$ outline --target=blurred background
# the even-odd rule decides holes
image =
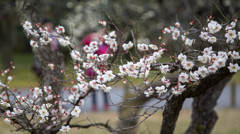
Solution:
[[[59,24],[65,26],[68,35],[75,43],[80,43],[83,37],[93,32],[102,31],[103,28],[98,23],[99,20],[108,20],[110,15],[111,18],[118,27],[124,32],[126,32],[126,38],[130,38],[129,30],[132,30],[139,34],[137,38],[140,41],[146,43],[159,43],[158,38],[161,33],[162,27],[172,25],[177,21],[181,22],[181,25],[188,25],[188,23],[196,18],[204,22],[208,16],[212,15],[218,20],[222,20],[224,19],[223,15],[229,19],[230,19],[234,16],[239,19],[240,4],[240,0],[217,0],[213,1],[209,0],[133,0],[126,0],[66,0],[41,0],[40,11],[40,16],[44,19],[48,19],[56,26]],[[9,62],[13,61],[16,67],[13,73],[15,76],[14,80],[10,83],[10,88],[26,89],[38,85],[39,79],[33,70],[34,60],[31,48],[18,19],[15,3],[15,0],[0,0],[0,54],[1,70],[9,67]],[[240,96],[240,74],[237,73],[227,86],[219,100],[218,109],[219,114],[219,119],[213,133],[240,133],[240,128],[238,127],[240,124]],[[177,126],[176,134],[184,132],[184,128],[190,121],[190,116],[191,100],[185,103],[183,112],[180,116],[180,126]],[[110,112],[104,112],[96,114],[93,118],[97,120],[102,116],[108,114],[112,118],[116,118],[116,112],[117,108],[110,108]],[[158,128],[156,131],[158,134],[161,121],[161,111],[154,116],[158,116],[159,120],[155,120],[152,118],[147,122],[155,124]],[[70,59],[68,56],[68,50],[62,49],[62,52],[65,53],[65,65],[70,67]],[[86,105],[86,111],[91,111],[91,106]],[[149,133],[148,127],[140,130]],[[0,133],[10,132],[0,129]],[[87,104],[91,105],[91,99],[88,99]],[[118,86],[119,92],[121,92],[121,86]],[[229,123],[233,125],[228,126]]]

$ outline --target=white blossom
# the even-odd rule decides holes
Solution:
[[[48,113],[47,109],[43,108],[39,110],[39,113],[42,118],[47,117],[45,116],[49,116],[49,111]]]
[[[70,127],[68,126],[62,126],[60,130],[61,132],[65,132],[64,133],[69,131],[70,129]]]
[[[68,46],[69,44],[70,46],[70,41],[68,39],[58,38],[58,40],[61,46],[62,45],[64,47]]]
[[[187,83],[188,82],[188,78],[189,78],[188,74],[184,72],[183,72],[179,75],[178,80],[179,82],[183,83]]]
[[[180,62],[185,62],[187,60],[187,56],[182,54],[181,52],[178,56],[178,60],[182,61]]]
[[[165,74],[170,71],[169,66],[170,65],[161,65],[160,68],[161,73]]]
[[[216,42],[217,42],[217,38],[213,36],[212,36],[208,38],[208,42],[212,43],[212,44]]]
[[[214,65],[210,66],[208,68],[209,73],[217,73],[215,72],[219,69]]]
[[[58,26],[55,28],[58,34],[65,33],[65,28],[62,26]]]
[[[240,68],[238,64],[236,63],[234,64],[230,63],[228,67],[228,68],[231,73],[238,72],[236,71],[240,70]]]
[[[211,20],[208,24],[209,32],[213,34],[219,32],[221,30],[222,26],[217,22],[213,20]]]
[[[138,50],[142,51],[146,51],[149,50],[148,45],[144,44],[139,44],[137,45],[138,49]]]
[[[23,23],[23,28],[26,30],[31,30],[32,29],[32,25],[29,21],[25,21],[24,25]]]
[[[38,43],[35,41],[31,40],[30,43],[31,46],[34,47],[38,47]]]
[[[124,43],[122,46],[124,50],[125,51],[130,49],[134,46],[133,45],[132,41],[127,42],[129,43]]]
[[[155,91],[151,88],[153,87],[149,87],[145,92],[144,90],[144,93],[146,96],[147,97],[151,96],[154,92]]]
[[[10,124],[11,122],[12,121],[8,118],[5,118],[4,121],[6,124]]]
[[[189,70],[193,68],[194,64],[192,61],[186,61],[181,63],[182,65],[185,70]]]
[[[212,48],[213,47],[207,47],[209,48],[205,48],[203,51],[204,55],[208,55],[209,56],[213,53]]]
[[[240,59],[239,52],[234,51],[231,53],[231,57],[234,59]]]
[[[192,45],[195,41],[195,39],[192,39],[186,38],[184,42],[185,44],[186,45],[191,47]]]
[[[153,50],[158,50],[158,47],[156,45],[152,44],[150,44],[149,47]]]
[[[206,77],[208,73],[209,73],[207,68],[204,66],[202,66],[198,68],[198,73],[202,78]]]
[[[167,90],[163,84],[162,86],[158,87],[159,86],[155,87],[156,92],[160,95],[161,95],[167,92]]]
[[[199,36],[201,39],[205,41],[209,39],[209,37],[208,32],[201,32],[201,34]]]
[[[71,113],[72,116],[77,117],[78,117],[81,111],[82,110],[78,107],[80,106],[75,106]]]
[[[199,76],[197,71],[193,71],[195,72],[190,72],[189,77],[190,75],[190,80],[193,81],[198,81],[199,80]]]
[[[106,71],[104,75],[105,79],[108,81],[110,81],[115,78],[115,76],[111,70],[107,71]]]

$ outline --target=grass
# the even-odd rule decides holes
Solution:
[[[36,86],[40,83],[37,81],[39,81],[37,77],[32,69],[33,63],[33,54],[27,53],[16,53],[13,58],[14,66],[15,64],[16,68],[13,72],[13,74],[15,77],[12,81],[9,86],[12,88],[27,88],[35,86]],[[240,72],[236,73],[230,83],[235,83],[239,84],[240,83],[239,78],[240,80]],[[134,79],[134,82],[138,84],[143,79],[139,80]],[[114,86],[121,86],[123,81],[123,80],[121,81]],[[65,65],[69,66],[70,62]],[[114,72],[119,72],[115,70],[114,70]],[[166,61],[166,59],[162,59],[165,61]],[[130,80],[133,80],[131,77]],[[3,79],[2,80],[3,82]]]
[[[240,109],[220,109],[222,110],[217,110],[217,111],[219,118],[213,130],[212,134],[239,134],[240,132]],[[117,119],[117,112],[100,112],[96,113],[88,113],[86,114],[82,113],[78,119],[73,120],[73,124],[75,122],[80,122],[81,120],[81,124],[88,124],[89,122],[90,121],[84,120],[86,116],[93,121],[100,122],[106,122],[109,118],[110,122],[110,125],[114,125],[116,123]],[[141,124],[138,128],[138,134],[154,134],[159,133],[162,119],[162,112],[158,112],[152,116]],[[175,131],[174,133],[177,134],[183,134],[186,130],[187,129],[190,122],[191,111],[189,110],[182,110],[180,113],[179,119],[178,119]],[[71,129],[69,133],[74,134],[80,134],[78,133],[85,134],[110,134],[108,131],[94,127],[92,127],[88,129],[77,129],[75,128]],[[14,128],[4,123],[2,118],[0,121],[0,133],[3,134],[7,134],[14,133],[10,130]]]

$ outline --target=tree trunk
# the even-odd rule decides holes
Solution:
[[[183,103],[186,98],[194,97],[198,97],[200,95],[206,93],[204,92],[209,92],[211,88],[216,86],[217,88],[223,86],[230,80],[232,75],[227,68],[221,68],[214,74],[212,74],[205,78],[200,81],[194,85],[188,85],[186,91],[184,91],[181,95],[173,97],[170,100],[167,104],[166,108],[164,109],[162,125],[160,133],[163,134],[173,134],[176,122]],[[216,100],[221,93],[221,90],[220,92],[215,90],[215,92],[213,91],[211,92],[213,97],[212,100],[213,103],[209,105],[213,107],[211,108],[213,109],[214,107],[216,104]],[[215,105],[214,105],[214,98],[215,100]],[[212,127],[213,127],[215,123],[214,123]],[[211,129],[209,128],[205,127],[208,129]],[[213,112],[212,115],[214,116]],[[196,120],[198,119],[197,117]]]
[[[60,90],[62,87],[62,82],[63,76],[61,72],[63,68],[64,64],[64,57],[62,53],[58,51],[52,51],[50,45],[51,44],[47,45],[40,45],[39,48],[33,48],[33,53],[40,63],[42,71],[42,81],[41,85],[44,86],[52,86],[53,92],[53,94],[58,94]],[[38,0],[16,0],[16,5],[19,17],[22,23],[26,20],[30,21],[34,25],[39,22],[39,11],[40,1]],[[51,70],[48,66],[49,62],[55,65],[55,69]]]
[[[216,106],[218,98],[219,98],[225,86],[230,79],[231,79],[232,75],[229,75],[229,76],[225,78],[218,84],[206,90],[207,91],[198,96],[194,98],[194,101],[192,105],[193,109],[192,110],[192,120],[190,125],[187,131],[186,130],[186,134],[210,134],[218,118],[216,111],[214,109],[215,105]]]
[[[174,96],[168,101],[166,106],[163,112],[163,117],[161,129],[160,134],[173,134],[176,124],[177,118],[178,120],[179,113],[186,98],[187,97],[185,97],[181,95],[179,96]]]
[[[42,81],[41,86],[52,86],[53,94],[58,95],[60,94],[60,90],[62,87],[62,82],[63,76],[61,72],[63,65],[64,60],[62,59],[64,58],[62,53],[58,51],[53,51],[51,48],[50,44],[48,45],[41,45],[37,48],[33,48],[33,53],[40,63],[42,71]],[[18,13],[19,18],[21,22],[28,21],[32,22],[33,28],[39,21],[39,12],[40,0],[16,0],[16,5]],[[48,130],[48,129],[44,127],[43,127],[39,129],[35,129],[31,131],[31,133],[46,134],[53,134],[59,132],[59,127],[55,130]],[[47,65],[51,63],[55,65],[55,69],[53,70]],[[55,99],[54,101],[53,99],[50,103],[54,104]],[[58,107],[58,104],[54,106]],[[33,126],[27,126],[31,128]],[[33,124],[28,124],[31,125]]]

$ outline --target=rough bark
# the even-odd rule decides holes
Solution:
[[[210,134],[218,118],[216,111],[214,109],[215,105],[216,106],[218,98],[219,98],[222,92],[222,91],[227,83],[231,78],[232,75],[229,75],[221,81],[216,85],[208,89],[202,94],[194,98],[194,101],[192,105],[192,120],[190,125],[187,131],[186,130],[186,134]]]
[[[173,134],[175,126],[176,126],[176,122],[178,118],[180,110],[182,109],[182,104],[184,103],[185,97],[183,96],[173,96],[168,102],[164,110],[163,114],[163,118],[160,134]]]

